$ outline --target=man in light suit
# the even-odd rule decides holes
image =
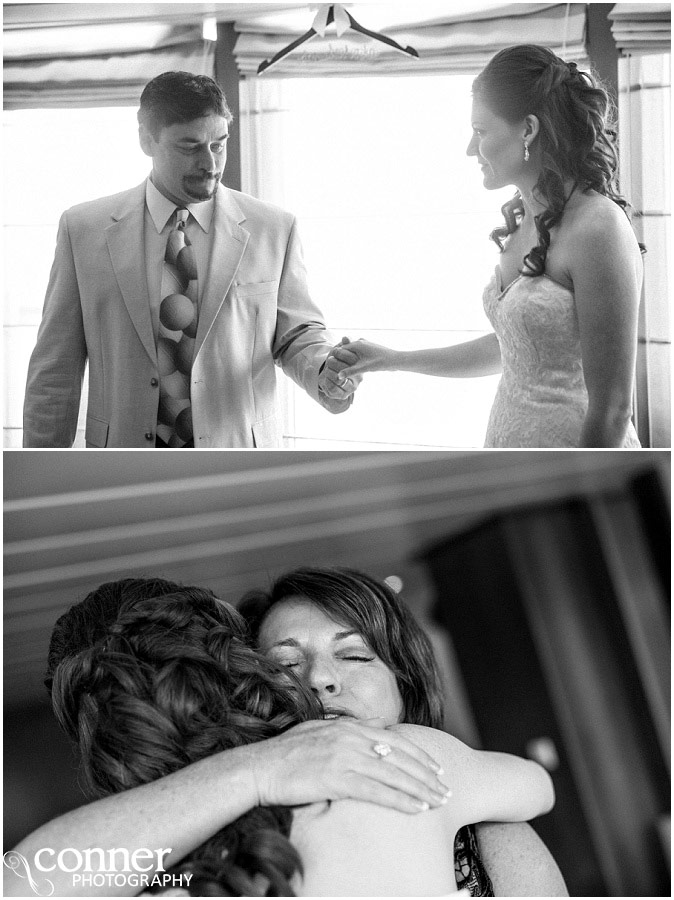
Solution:
[[[89,391],[85,438],[87,447],[165,447],[157,428],[163,364],[157,353],[162,270],[169,232],[176,230],[175,209],[189,210],[185,231],[198,271],[198,321],[189,383],[193,436],[186,447],[279,447],[282,432],[277,409],[275,364],[333,414],[348,409],[357,383],[339,384],[334,370],[326,364],[331,348],[320,311],[310,299],[295,218],[283,210],[221,185],[231,115],[220,87],[210,78],[170,71],[150,81],[143,92],[138,117],[141,148],[152,160],[152,173],[144,184],[116,195],[77,205],[63,214],[37,342],[30,361],[24,408],[24,447],[70,447],[75,438],[82,380],[88,361]]]

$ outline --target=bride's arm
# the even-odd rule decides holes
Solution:
[[[574,261],[569,271],[574,285],[575,305],[579,327],[583,372],[588,394],[588,406],[579,447],[598,448],[618,448],[622,446],[631,419],[638,334],[638,318],[643,270],[640,252],[630,224],[620,208],[615,204],[607,202],[600,207],[590,206],[575,230],[569,257]]]
[[[552,781],[546,770],[538,763],[505,753],[470,750],[470,747],[461,770],[461,784],[453,791],[455,802],[463,801],[470,805],[471,813],[468,821],[494,821],[499,822],[526,821],[549,812],[554,807],[555,797]]]
[[[495,334],[491,333],[475,339],[446,347],[407,351],[396,350],[364,340],[360,340],[335,347],[327,364],[346,379],[370,371],[404,371],[442,377],[474,377],[497,374],[501,371],[501,360],[499,344]]]
[[[537,763],[506,753],[474,750],[449,734],[419,726],[394,726],[428,752],[432,752],[445,768],[445,779],[452,793],[449,802],[463,824],[486,821],[504,822],[511,821],[526,821],[549,812],[554,805],[555,796],[552,781],[547,771]]]

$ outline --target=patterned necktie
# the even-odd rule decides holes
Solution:
[[[185,226],[189,213],[188,209],[177,209],[177,222],[169,235],[163,264],[157,352],[160,377],[160,398],[156,434],[171,448],[194,447],[190,391],[191,375],[198,316],[197,272],[194,251],[185,232]]]

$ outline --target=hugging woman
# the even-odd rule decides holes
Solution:
[[[284,666],[256,654],[247,644],[240,615],[209,592],[141,578],[105,585],[61,618],[54,632],[50,654],[51,696],[62,724],[79,745],[86,782],[97,795],[117,793],[40,828],[17,848],[27,856],[38,847],[173,847],[166,864],[193,875],[189,891],[198,895],[320,894],[391,893],[406,881],[413,894],[452,893],[456,888],[448,843],[461,826],[477,818],[523,819],[548,810],[551,801],[547,776],[536,765],[501,754],[475,753],[440,731],[391,723],[406,717],[408,688],[363,636],[361,659],[347,661],[352,665],[380,665],[382,710],[388,730],[344,719],[323,719],[317,689],[309,689]],[[432,770],[434,756],[447,771],[454,797],[443,803],[443,789]],[[73,894],[73,886],[54,872],[55,893]],[[337,711],[340,688],[333,678],[325,687]],[[382,801],[388,806],[349,800],[331,804],[324,801],[351,796]],[[6,878],[6,892],[21,894],[21,886]],[[339,769],[338,787],[328,784]],[[358,849],[368,857],[358,865]],[[274,602],[276,618],[283,607]]]

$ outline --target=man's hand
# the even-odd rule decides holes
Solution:
[[[341,374],[341,370],[348,364],[336,358],[335,351],[343,345],[350,343],[349,338],[344,337],[339,344],[332,348],[331,352],[324,364],[319,376],[319,390],[333,400],[350,400],[362,380],[362,375],[355,375],[345,379]]]
[[[399,733],[383,730],[384,720],[378,719],[358,721],[342,719],[313,721],[300,724],[282,735],[250,746],[250,757],[260,805],[293,805],[348,798],[368,801],[408,813],[416,813],[446,802],[447,788],[439,779],[440,768],[431,757]],[[372,748],[381,741],[392,747],[392,752],[384,758],[377,755]]]

